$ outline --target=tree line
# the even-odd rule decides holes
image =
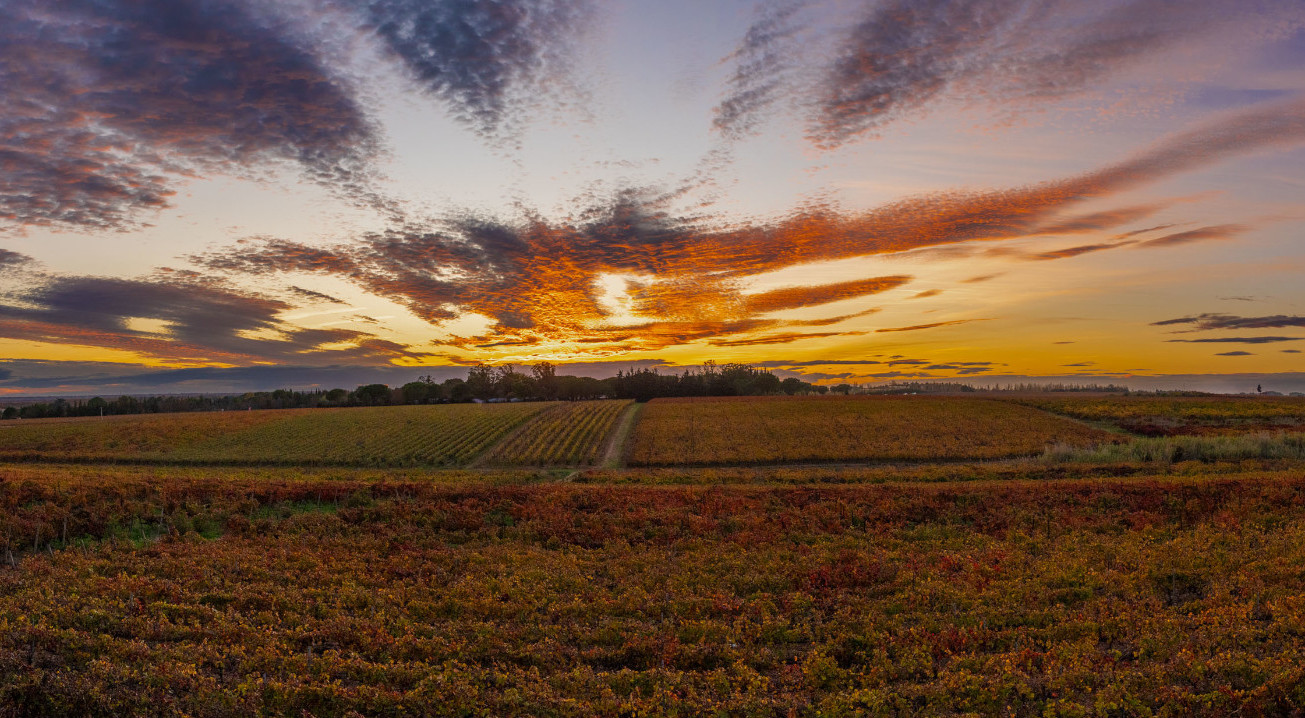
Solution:
[[[339,407],[509,401],[562,400],[572,401],[601,398],[635,399],[642,402],[661,397],[887,393],[951,393],[981,391],[1128,392],[1127,388],[1112,385],[1032,384],[980,387],[951,382],[897,382],[872,388],[844,383],[832,386],[817,385],[792,377],[781,379],[768,370],[741,363],[718,364],[708,361],[701,367],[670,374],[647,368],[620,372],[606,379],[558,374],[554,364],[542,361],[523,371],[514,364],[469,366],[466,378],[453,377],[440,382],[428,375],[394,388],[380,382],[347,389],[280,390],[227,395],[200,395],[120,396],[116,398],[64,399],[7,407],[0,411],[0,419],[75,417],[159,413]]]
[[[826,393],[829,389],[793,378],[780,379],[771,372],[744,364],[717,365],[708,361],[702,368],[664,374],[654,369],[631,370],[606,379],[558,374],[554,364],[541,362],[524,371],[511,364],[495,366],[480,364],[469,367],[466,378],[450,378],[440,382],[428,375],[394,388],[381,383],[358,386],[354,389],[280,390],[227,395],[163,396],[142,397],[126,395],[115,398],[65,399],[7,407],[0,414],[1,419],[103,416],[134,414],[272,409],[342,407],[443,403],[628,398],[644,401],[659,397]]]

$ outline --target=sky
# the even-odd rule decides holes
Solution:
[[[635,365],[676,371],[708,361],[749,363],[824,384],[945,379],[997,384],[1025,379],[1224,391],[1305,391],[1305,8],[1298,0],[712,0],[0,0],[0,396],[232,391],[343,386],[461,375],[468,364],[555,362],[560,372],[604,376]]]

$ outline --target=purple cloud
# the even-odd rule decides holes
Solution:
[[[793,69],[799,50],[797,43],[802,27],[797,14],[804,7],[801,1],[766,6],[749,28],[731,58],[734,62],[734,72],[728,81],[726,97],[715,108],[714,127],[728,139],[738,139],[753,132],[766,112],[779,98]]]
[[[20,253],[0,248],[0,271],[31,262],[31,258]]]
[[[242,364],[273,361],[286,363],[387,362],[395,358],[420,359],[428,355],[364,332],[342,329],[304,329],[285,325],[278,315],[292,308],[288,303],[211,283],[70,276],[53,279],[13,297],[14,304],[0,304],[0,337],[52,343],[91,346],[123,350],[171,360],[208,361]],[[338,349],[325,349],[329,345],[345,345]],[[144,326],[132,320],[149,320]]]
[[[592,23],[593,6],[590,0],[349,0],[337,0],[360,11],[365,21],[430,94],[447,104],[455,116],[483,135],[495,135],[509,119],[514,103],[538,97],[569,71],[573,43]]]
[[[830,150],[860,137],[873,136],[895,121],[924,114],[933,105],[955,96],[983,97],[998,105],[1040,104],[1081,93],[1105,79],[1193,37],[1209,37],[1239,22],[1269,31],[1275,23],[1288,26],[1302,17],[1301,6],[1269,0],[1232,6],[1219,0],[1192,0],[1180,4],[1162,0],[1058,0],[1050,3],[1030,0],[893,0],[872,4],[846,34],[822,82],[808,134],[816,145]]]
[[[298,163],[309,178],[352,191],[365,186],[367,158],[375,148],[374,130],[355,101],[313,55],[265,26],[238,0],[13,0],[0,4],[0,216],[20,224],[119,227],[132,224],[139,212],[167,206],[179,176],[210,171],[230,172],[253,163],[286,159]]]

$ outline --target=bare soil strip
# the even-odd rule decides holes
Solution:
[[[609,438],[601,460],[597,465],[603,468],[622,468],[625,452],[625,447],[641,412],[645,404],[634,402],[627,408],[616,424]]]

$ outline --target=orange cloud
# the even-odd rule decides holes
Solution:
[[[1248,226],[1237,224],[1220,225],[1208,226],[1182,232],[1174,233],[1139,243],[1136,247],[1143,248],[1166,247],[1213,239],[1218,240],[1230,239],[1249,230]]]
[[[764,330],[777,324],[759,320],[761,315],[886,291],[907,281],[905,277],[880,277],[831,285],[787,288],[750,295],[743,293],[746,278],[795,266],[975,242],[994,242],[1057,232],[1072,234],[1146,216],[1156,205],[1126,208],[1064,219],[1065,213],[1088,199],[1098,199],[1238,154],[1305,141],[1305,101],[1257,109],[1174,136],[1126,160],[1075,177],[1007,190],[939,193],[912,197],[854,214],[828,206],[806,206],[775,222],[724,225],[670,216],[661,200],[630,191],[566,221],[550,222],[534,217],[517,224],[471,215],[454,216],[427,227],[405,226],[365,236],[355,243],[323,248],[276,240],[261,241],[193,259],[208,268],[241,273],[309,272],[343,277],[370,292],[407,306],[417,316],[435,325],[471,311],[494,321],[485,336],[450,339],[452,344],[484,348],[566,343],[594,353],[652,348]],[[599,290],[600,278],[610,275],[647,278],[628,284],[628,311],[649,322],[635,326],[611,326],[612,313]],[[1159,247],[1234,235],[1242,225],[1221,225],[1168,235],[1135,245]],[[1100,245],[1083,245],[1034,256],[1038,259],[1056,259],[1108,248]]]
[[[1145,205],[1108,210],[1057,220],[1038,228],[1037,233],[1059,235],[1091,233],[1134,222],[1147,217],[1171,205],[1173,203],[1154,203]]]
[[[967,319],[963,320],[955,320],[902,327],[875,329],[876,333],[915,331],[947,326],[957,325],[967,323],[974,321],[984,321],[977,319]]]
[[[284,302],[214,284],[82,277],[60,277],[22,294],[23,306],[0,305],[0,337],[121,350],[172,362],[246,364],[265,362],[320,364],[343,362],[382,363],[398,358],[423,359],[430,355],[360,331],[341,329],[305,329],[284,324],[277,316],[291,306]],[[131,319],[145,319],[157,323],[157,328],[144,330],[132,327]]]
[[[803,320],[791,320],[784,323],[788,326],[828,326],[846,321],[852,319],[870,315],[883,311],[878,307],[874,307],[863,311],[850,314],[819,319]]]
[[[896,275],[817,286],[785,288],[747,296],[745,300],[748,313],[766,313],[819,305],[879,293],[902,286],[911,280],[910,276]]]
[[[1136,243],[1131,241],[1083,245],[1029,255],[1028,258],[1032,260],[1050,260],[1074,257],[1084,254],[1127,246]]]
[[[710,345],[725,347],[754,346],[784,344],[804,339],[840,336],[855,336],[867,334],[862,331],[853,331],[851,332],[826,332],[804,333],[780,333],[733,340],[721,339],[713,339],[708,341]]]
[[[658,282],[635,284],[630,292],[633,314],[655,318],[683,320],[736,318],[748,314],[748,308],[738,289],[736,282],[717,280],[694,281],[688,278],[677,278]]]

